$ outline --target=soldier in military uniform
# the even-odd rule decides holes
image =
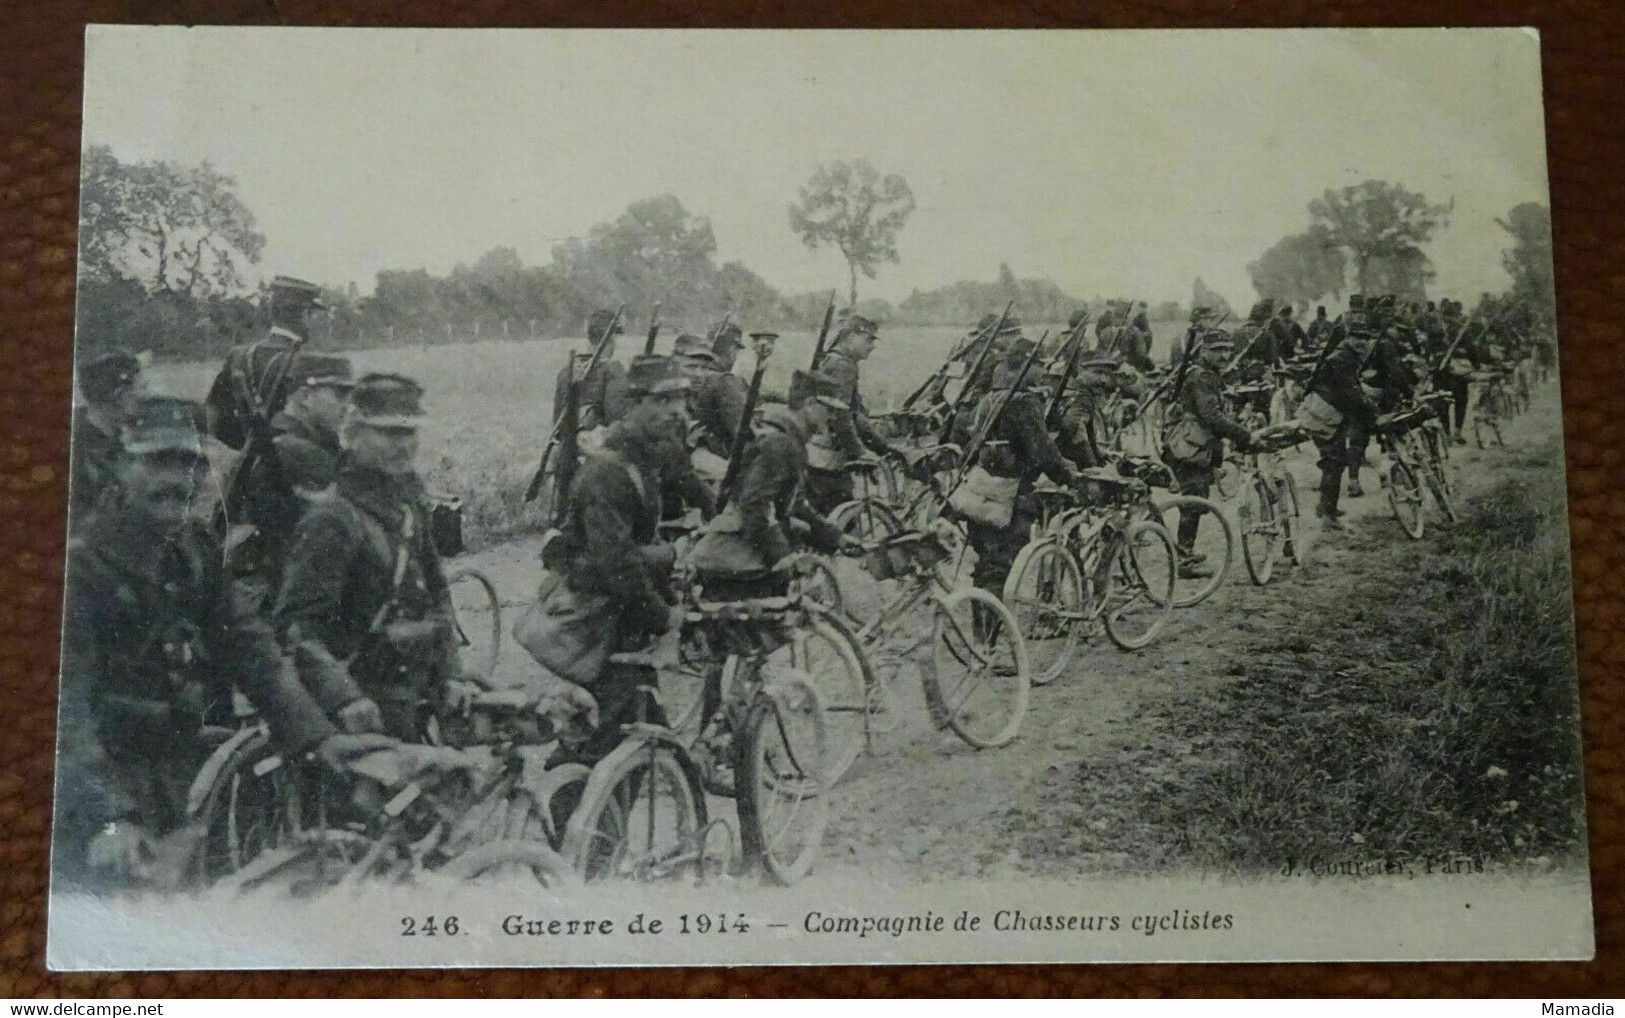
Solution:
[[[1474,362],[1475,351],[1467,336],[1463,335],[1448,360],[1439,363],[1451,345],[1467,326],[1462,317],[1462,304],[1458,301],[1446,299],[1441,302],[1439,331],[1436,336],[1437,350],[1432,353],[1433,365],[1437,370],[1436,381],[1439,387],[1450,394],[1453,402],[1451,418],[1447,423],[1454,443],[1465,444],[1464,428],[1471,386],[1470,372]]]
[[[294,651],[302,680],[325,710],[348,731],[380,731],[403,740],[424,741],[427,718],[456,696],[461,675],[449,591],[430,528],[428,500],[414,466],[422,418],[422,390],[415,381],[399,375],[374,373],[359,378],[351,392],[341,439],[344,451],[330,497],[311,503],[295,529],[272,619],[285,645]]]
[[[124,351],[116,350],[103,353],[89,360],[78,370],[78,386],[83,402],[74,412],[70,458],[69,511],[71,520],[82,522],[112,484],[121,455],[120,432],[145,394],[145,383],[138,358]]]
[[[1063,455],[1045,425],[1045,399],[1031,378],[1017,390],[1014,384],[1035,343],[1022,336],[1011,342],[1005,361],[999,364],[989,391],[971,414],[963,416],[955,439],[965,448],[983,428],[987,428],[1002,403],[1004,408],[996,426],[990,429],[978,454],[978,462],[987,473],[997,478],[1018,478],[1012,520],[1005,527],[995,527],[976,520],[966,520],[969,541],[978,554],[972,582],[999,597],[1014,559],[1030,536],[1031,525],[1038,519],[1039,506],[1031,491],[1041,475],[1058,484],[1077,485],[1082,481],[1075,468]]]
[[[1295,319],[1292,305],[1284,301],[1277,310],[1271,325],[1275,341],[1275,353],[1277,360],[1288,360],[1294,358],[1307,344],[1307,334]]]
[[[740,327],[731,323],[720,323],[712,328],[707,352],[710,363],[698,375],[690,400],[691,415],[698,432],[699,447],[715,456],[725,459],[729,456],[734,438],[741,424],[749,387],[733,370],[742,343]]]
[[[308,340],[308,318],[312,312],[326,308],[316,284],[286,276],[276,276],[269,286],[270,331],[253,342],[232,347],[206,398],[210,432],[228,447],[242,451],[248,444],[259,423],[268,421],[281,410],[290,389],[286,376],[293,353]]]
[[[1346,335],[1321,360],[1309,382],[1309,393],[1337,414],[1337,423],[1329,434],[1315,439],[1319,456],[1317,464],[1322,472],[1316,514],[1326,529],[1341,529],[1339,502],[1344,471],[1354,464],[1350,447],[1350,436],[1357,428],[1368,433],[1375,423],[1376,411],[1361,385],[1360,372],[1374,340],[1363,312],[1352,307],[1342,320]],[[1308,399],[1300,408],[1300,415],[1311,412]]]
[[[340,434],[353,381],[351,363],[343,357],[301,353],[295,357],[290,373],[291,392],[283,410],[272,419],[272,454],[254,463],[247,487],[247,515],[257,532],[254,568],[273,593],[277,589],[281,568],[296,527],[308,504],[328,496],[336,477],[342,450]]]
[[[1205,329],[1197,332],[1192,358],[1173,395],[1168,424],[1164,433],[1164,459],[1178,480],[1180,493],[1206,498],[1223,459],[1223,441],[1228,439],[1244,452],[1252,447],[1252,434],[1225,411],[1220,371],[1234,353],[1235,341],[1219,329]],[[1199,578],[1210,575],[1203,556],[1195,549],[1202,513],[1182,508],[1175,536],[1180,578]]]
[[[1318,352],[1329,339],[1332,329],[1332,323],[1327,317],[1327,308],[1323,305],[1318,305],[1316,309],[1316,316],[1307,328],[1301,352]]]
[[[627,408],[626,367],[615,360],[616,338],[625,332],[612,310],[598,309],[589,316],[587,327],[588,351],[575,354],[573,359],[561,369],[556,379],[553,413],[556,422],[566,407],[568,387],[573,381],[577,388],[578,423],[581,431],[589,432],[619,420]],[[613,331],[597,364],[582,377],[576,378],[613,325]]]
[[[878,337],[878,326],[863,315],[851,314],[846,318],[829,351],[819,363],[818,372],[834,382],[839,397],[848,409],[832,414],[828,431],[835,455],[822,461],[809,482],[809,499],[819,512],[828,513],[854,496],[854,484],[845,464],[864,458],[866,451],[907,463],[901,453],[876,431],[867,414],[860,387],[860,366],[872,353]]]
[[[559,534],[546,553],[551,576],[543,585],[560,582],[576,596],[603,599],[611,616],[615,642],[612,651],[640,650],[677,622],[667,593],[676,550],[659,536],[661,473],[670,467],[669,436],[685,433],[688,380],[672,358],[640,355],[634,359],[626,377],[627,410],[610,430],[600,450],[586,457],[572,487]],[[621,726],[637,717],[637,687],[657,682],[652,668],[610,661],[583,689],[599,718],[593,734],[573,754],[585,763],[596,762],[615,748],[623,737]],[[647,718],[658,723],[662,720],[658,704],[649,704]]]
[[[142,401],[123,430],[117,489],[69,546],[63,650],[62,763],[58,779],[58,867],[75,876],[87,868],[121,880],[175,878],[181,858],[171,837],[185,822],[189,787],[206,757],[231,731],[213,727],[229,720],[233,683],[268,721],[281,746],[292,754],[315,750],[335,764],[349,752],[378,747],[377,741],[339,739],[324,713],[283,665],[273,634],[260,618],[234,597],[217,538],[191,511],[208,466],[200,445],[203,408],[180,400],[155,397]]]
[[[1403,328],[1395,318],[1381,336],[1374,337],[1361,374],[1362,386],[1376,391],[1374,407],[1378,414],[1390,413],[1414,398],[1416,379],[1405,359]],[[1363,497],[1363,491],[1359,478],[1359,470],[1365,463],[1371,432],[1357,423],[1351,427],[1349,435],[1349,455],[1348,496]]]

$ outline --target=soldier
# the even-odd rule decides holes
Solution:
[[[79,391],[83,401],[73,415],[70,450],[69,512],[71,520],[82,521],[97,504],[113,481],[121,455],[120,430],[129,420],[145,394],[146,386],[139,359],[121,349],[102,353],[89,360],[78,371]]]
[[[1202,329],[1195,334],[1196,345],[1184,376],[1177,382],[1164,435],[1164,458],[1177,479],[1181,493],[1206,498],[1223,459],[1223,440],[1228,439],[1244,452],[1252,447],[1252,434],[1225,411],[1220,372],[1233,354],[1236,341],[1219,329]],[[1182,508],[1175,538],[1180,578],[1201,578],[1212,575],[1196,546],[1202,513]]]
[[[1307,333],[1295,320],[1292,304],[1284,302],[1276,311],[1275,317],[1271,324],[1275,339],[1275,355],[1277,360],[1286,360],[1296,357],[1307,343]]]
[[[965,405],[973,406],[990,391],[994,375],[1002,362],[1008,355],[1012,344],[1021,339],[1023,326],[1020,317],[1012,312],[1005,319],[996,336],[991,339],[992,349],[984,360],[980,369],[974,376],[967,378],[963,392]],[[984,316],[982,331],[991,330],[998,321],[998,315],[992,315],[991,320]]]
[[[1327,308],[1323,305],[1318,305],[1316,309],[1316,316],[1305,332],[1305,338],[1303,352],[1318,352],[1329,339],[1332,329],[1332,324],[1327,317]]]
[[[268,722],[283,749],[294,754],[319,749],[322,757],[335,764],[350,752],[378,747],[377,740],[333,739],[336,730],[285,668],[271,630],[233,596],[217,538],[190,510],[208,468],[199,438],[203,409],[186,401],[155,397],[140,402],[123,430],[117,488],[69,546],[63,649],[62,768],[59,778],[58,858],[70,874],[88,867],[120,879],[178,877],[178,839],[168,838],[186,819],[188,790],[202,763],[230,730],[208,727],[229,720],[233,682]]]
[[[335,480],[342,451],[340,433],[353,383],[351,363],[343,357],[299,353],[290,368],[290,394],[283,410],[272,419],[272,454],[255,463],[247,487],[247,516],[258,532],[253,564],[271,593],[277,589],[281,568],[296,527],[308,504],[326,497]]]
[[[1390,413],[1413,399],[1416,379],[1405,359],[1402,327],[1395,318],[1384,333],[1372,339],[1372,344],[1362,365],[1361,382],[1363,387],[1376,390],[1374,408],[1377,414]],[[1348,497],[1363,497],[1363,489],[1359,480],[1359,471],[1366,461],[1365,456],[1370,436],[1369,430],[1355,422],[1349,432]]]
[[[1153,338],[1149,324],[1147,310],[1143,302],[1135,306],[1132,320],[1119,336],[1117,343],[1117,353],[1121,360],[1143,374],[1155,371],[1155,364],[1149,355]]]
[[[600,450],[586,457],[572,487],[558,537],[546,550],[550,575],[544,582],[544,601],[552,584],[576,596],[604,603],[613,637],[611,652],[641,650],[680,619],[666,596],[676,550],[659,536],[661,476],[670,463],[670,436],[685,433],[688,381],[671,357],[636,356],[626,376],[627,410],[610,430]],[[599,715],[594,732],[573,754],[588,764],[603,758],[622,740],[622,726],[637,717],[638,687],[657,682],[651,667],[608,661],[595,677],[578,683],[572,697]],[[648,719],[662,723],[658,704],[649,705]]]
[[[1336,421],[1324,420],[1325,431],[1315,438],[1321,476],[1316,514],[1325,529],[1342,530],[1338,505],[1343,473],[1352,463],[1349,436],[1356,428],[1368,432],[1374,426],[1376,413],[1360,382],[1360,372],[1373,340],[1364,312],[1351,307],[1343,322],[1346,336],[1323,356],[1309,382],[1310,397],[1300,407],[1300,416],[1312,417],[1317,413],[1328,413]]]
[[[375,373],[362,376],[351,391],[341,439],[344,450],[331,497],[310,504],[294,531],[272,617],[284,645],[294,651],[302,680],[325,710],[349,732],[379,731],[407,741],[424,742],[428,717],[456,698],[461,677],[449,591],[431,533],[426,493],[414,467],[422,418],[422,390],[415,381],[399,375]]]
[[[690,400],[691,415],[698,429],[700,446],[715,456],[726,459],[730,454],[734,438],[741,424],[749,387],[733,370],[743,343],[741,328],[731,323],[720,323],[711,330],[710,344],[705,352],[710,358],[709,366],[698,374]]]
[[[626,367],[615,360],[616,337],[624,334],[624,328],[616,318],[615,312],[599,308],[588,317],[587,330],[588,351],[575,354],[573,360],[560,370],[556,380],[553,414],[555,422],[563,412],[568,400],[568,387],[573,380],[577,387],[578,428],[583,433],[618,421],[627,408]],[[613,323],[613,331],[597,364],[583,377],[576,377],[592,359],[592,353],[610,331]]]
[[[308,339],[308,320],[311,312],[326,309],[316,285],[298,278],[276,275],[269,287],[270,331],[253,342],[232,347],[206,398],[210,433],[232,449],[244,450],[259,422],[267,422],[281,410],[290,388],[285,377],[293,352]]]
[[[1105,437],[1100,408],[1117,386],[1118,363],[1110,358],[1092,357],[1079,362],[1074,379],[1059,399],[1055,438],[1058,449],[1070,462],[1084,468],[1100,466],[1105,461],[1099,444]],[[1052,362],[1046,370],[1045,389],[1052,393],[1066,371],[1066,360],[1062,358]]]
[[[873,321],[861,315],[854,314],[849,316],[836,336],[831,349],[820,362],[817,371],[835,382],[840,399],[848,405],[849,411],[835,413],[829,425],[847,459],[861,459],[865,448],[878,455],[898,459],[903,457],[875,429],[869,418],[861,392],[860,375],[861,364],[871,356],[878,338],[878,328]]]
[[[978,554],[972,581],[996,596],[1001,596],[1004,582],[1018,552],[1029,538],[1032,524],[1038,519],[1039,507],[1031,492],[1040,474],[1059,484],[1078,485],[1082,481],[1075,468],[1062,454],[1044,424],[1045,401],[1031,379],[1015,390],[1015,381],[1034,346],[1033,340],[1021,336],[1012,341],[1005,361],[997,366],[989,393],[983,396],[973,412],[962,419],[956,440],[965,448],[983,428],[987,428],[1002,403],[1004,408],[997,424],[987,435],[977,457],[980,467],[995,478],[1018,478],[1011,522],[999,528],[976,520],[966,520],[969,540]]]
[[[1471,380],[1470,375],[1475,363],[1476,349],[1464,333],[1468,326],[1462,317],[1462,303],[1446,298],[1441,304],[1440,323],[1437,352],[1431,353],[1438,386],[1449,393],[1453,402],[1451,418],[1448,422],[1454,444],[1465,444],[1464,428],[1470,393]],[[1455,346],[1448,360],[1441,361],[1453,342]],[[1457,342],[1458,333],[1462,339]]]

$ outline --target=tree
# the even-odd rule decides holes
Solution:
[[[717,245],[708,217],[691,215],[675,196],[665,195],[636,201],[613,222],[594,226],[585,241],[573,238],[553,248],[555,268],[588,303],[594,306],[614,306],[624,300],[636,306],[662,301],[667,318],[719,308],[725,299],[718,270],[712,260]]]
[[[916,202],[906,181],[898,174],[881,175],[867,159],[822,164],[799,192],[799,200],[788,208],[791,227],[807,247],[814,250],[827,243],[836,246],[849,265],[849,306],[857,306],[857,273],[873,280],[881,262],[897,262],[896,236],[914,210]]]
[[[138,281],[149,292],[165,291],[196,299],[231,295],[245,289],[244,268],[258,262],[265,240],[252,213],[233,192],[237,182],[205,162],[195,167],[163,161],[123,163],[105,146],[91,146],[83,163],[81,190],[81,261],[87,274],[108,281],[122,278]]]
[[[1548,208],[1536,203],[1522,203],[1510,210],[1505,220],[1497,219],[1497,224],[1509,234],[1512,240],[1512,247],[1503,252],[1502,263],[1512,280],[1511,293],[1526,304],[1533,315],[1550,327],[1555,306],[1555,294],[1550,215]]]
[[[1313,227],[1324,230],[1327,241],[1346,251],[1354,271],[1354,285],[1362,292],[1389,292],[1416,297],[1422,294],[1432,271],[1428,259],[1421,249],[1439,229],[1446,227],[1454,204],[1431,204],[1424,195],[1385,181],[1368,180],[1360,184],[1326,192],[1308,205]]]
[[[1286,236],[1266,250],[1260,258],[1246,266],[1258,296],[1288,302],[1301,310],[1328,294],[1337,297],[1342,294],[1346,270],[1346,258],[1341,247],[1333,241],[1325,227],[1315,226],[1304,232]]]
[[[1199,276],[1193,281],[1192,296],[1192,307],[1207,307],[1220,316],[1227,316],[1233,313],[1231,307],[1223,296],[1209,288]]]

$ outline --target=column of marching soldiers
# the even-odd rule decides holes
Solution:
[[[1498,362],[1553,361],[1552,345],[1522,305],[1486,298],[1470,316],[1458,301],[1414,303],[1356,295],[1335,319],[1322,306],[1306,328],[1266,299],[1232,330],[1211,308],[1195,308],[1164,369],[1153,362],[1144,305],[1114,301],[1094,322],[1080,309],[1055,343],[1028,337],[1012,308],[985,317],[895,415],[870,415],[860,375],[883,330],[862,314],[826,311],[812,364],[795,370],[783,397],[766,398],[761,382],[777,336],[745,332],[727,316],[704,335],[680,334],[670,354],[657,354],[658,310],[639,352],[624,364],[615,357],[625,311],[595,311],[587,323],[588,352],[575,354],[559,376],[552,433],[528,495],[552,502],[540,576],[540,601],[558,609],[530,613],[519,641],[554,673],[556,711],[578,722],[568,756],[589,766],[613,750],[631,720],[650,669],[616,652],[642,649],[682,620],[670,580],[679,555],[713,602],[784,594],[797,550],[858,555],[866,546],[828,518],[855,493],[850,465],[877,458],[924,484],[940,470],[915,454],[908,437],[922,433],[976,452],[982,499],[1007,500],[990,515],[936,503],[975,548],[974,583],[997,596],[1039,513],[1032,491],[1042,479],[1089,497],[1088,475],[1116,457],[1099,411],[1106,402],[1161,420],[1160,455],[1182,492],[1205,496],[1229,446],[1244,453],[1258,438],[1226,391],[1294,365],[1319,455],[1318,515],[1322,528],[1339,529],[1340,497],[1362,497],[1360,472],[1379,419],[1430,386],[1455,398],[1443,424],[1460,443],[1472,371]],[[346,357],[304,351],[307,316],[320,305],[316,286],[279,276],[269,290],[270,331],[230,353],[203,405],[148,393],[139,358],[108,352],[80,366],[73,446],[56,866],[106,886],[155,880],[187,819],[195,776],[249,704],[286,755],[335,772],[380,747],[425,741],[433,721],[480,692],[462,667],[443,557],[456,550],[456,524],[427,493],[414,465],[424,410],[420,383],[396,373],[355,374]],[[1175,542],[1180,577],[1200,577],[1213,568],[1196,549],[1200,516],[1181,516]],[[204,433],[240,453],[228,470],[211,470]],[[672,543],[670,522],[686,515],[705,520],[696,533]],[[748,346],[756,361],[749,380],[733,369]]]

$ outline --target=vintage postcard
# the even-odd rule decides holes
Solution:
[[[1590,958],[1592,948],[1539,39],[1532,30],[1142,31],[425,31],[92,27],[87,34],[71,489],[48,959],[54,969]]]

